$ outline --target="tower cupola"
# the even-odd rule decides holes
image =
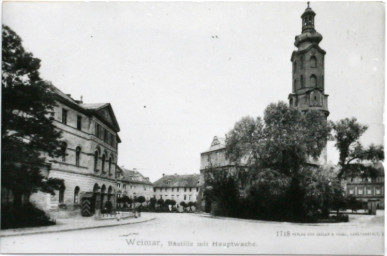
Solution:
[[[308,1],[307,6],[307,7],[301,17],[302,19],[302,33],[309,32],[315,32],[314,25],[314,18],[316,14],[315,13],[310,7],[309,4],[310,4]]]

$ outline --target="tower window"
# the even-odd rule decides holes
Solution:
[[[105,162],[106,158],[105,154],[103,154],[102,159],[102,164],[101,168],[102,172],[105,172]]]
[[[301,74],[301,80],[300,78],[301,82],[301,88],[304,88],[304,78]]]
[[[295,60],[293,63],[293,72],[296,72],[297,70],[297,64]]]
[[[61,150],[62,162],[65,162],[66,161],[66,157],[67,143],[63,142],[62,142],[61,146]]]
[[[312,68],[316,68],[317,66],[317,60],[315,56],[312,56],[310,59],[310,64]]]
[[[297,81],[298,80],[294,79],[293,86],[293,92],[295,92],[297,88]]]
[[[76,165],[79,166],[80,164],[80,157],[81,149],[82,148],[78,147],[76,149]]]
[[[94,154],[94,170],[97,171],[98,164],[99,152],[97,149]]]
[[[317,80],[315,75],[312,75],[310,78],[310,86],[312,87],[316,87],[317,83]]]

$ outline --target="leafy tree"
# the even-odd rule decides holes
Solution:
[[[204,197],[207,205],[210,204],[214,206],[212,210],[215,215],[230,216],[236,216],[237,212],[237,206],[240,195],[237,180],[234,176],[239,172],[229,172],[225,170],[210,166],[209,168],[205,170],[204,174],[206,182],[206,187],[204,191]]]
[[[142,207],[142,205],[145,201],[145,197],[144,196],[140,196],[136,198],[136,202],[140,203],[141,205]]]
[[[280,102],[276,104],[271,104],[265,109],[263,118],[246,117],[235,124],[234,128],[226,135],[226,156],[231,162],[235,162],[240,167],[236,169],[236,177],[246,184],[250,184],[250,200],[257,200],[257,206],[252,206],[253,211],[265,211],[270,212],[272,208],[281,203],[283,208],[292,218],[300,220],[305,219],[304,200],[308,192],[302,184],[305,177],[312,175],[309,171],[301,171],[309,166],[310,158],[317,159],[320,155],[326,144],[331,129],[323,112],[311,110],[303,111],[289,107],[286,103]],[[275,184],[279,182],[284,185],[286,194],[276,198],[278,191]],[[258,185],[267,189],[267,198],[260,196],[258,192],[263,192]],[[229,184],[234,184],[230,179]],[[244,203],[251,205],[249,201]],[[237,202],[235,196],[233,201]],[[269,201],[273,199],[279,200]]]
[[[60,131],[56,130],[53,124],[53,108],[55,104],[54,95],[49,84],[41,79],[39,73],[40,61],[23,48],[21,38],[7,26],[3,25],[2,30],[2,169],[2,187],[13,192],[15,206],[21,206],[21,198],[23,194],[28,195],[39,190],[52,194],[63,185],[63,181],[55,179],[47,179],[39,172],[45,166],[45,157],[57,157],[61,154]]]
[[[183,208],[183,210],[188,207],[187,203],[183,201],[181,202],[180,203],[180,204]]]
[[[187,206],[188,206],[190,211],[192,211],[192,207],[196,207],[196,203],[191,201],[189,202],[188,202]]]
[[[157,201],[156,198],[152,197],[151,199],[150,197],[150,204],[151,208],[153,208],[154,210]]]
[[[333,129],[333,136],[336,141],[335,147],[340,151],[339,163],[340,167],[339,178],[347,176],[353,176],[374,177],[379,173],[375,164],[380,161],[384,161],[384,147],[380,145],[371,145],[368,147],[364,147],[359,141],[360,138],[368,128],[367,126],[359,123],[356,118],[347,118],[334,122],[330,122]]]
[[[172,207],[176,205],[176,201],[175,200],[171,200],[170,203],[170,204]]]
[[[165,202],[164,201],[164,200],[160,198],[160,199],[157,200],[157,204],[160,206],[163,206]]]

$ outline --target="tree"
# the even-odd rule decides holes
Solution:
[[[41,79],[39,73],[40,61],[23,48],[21,38],[7,26],[3,25],[2,36],[2,147],[2,187],[12,191],[14,198],[14,206],[21,206],[21,198],[23,194],[28,195],[39,190],[53,194],[63,185],[63,181],[55,179],[47,179],[42,175],[40,170],[45,166],[45,157],[57,157],[61,155],[61,132],[55,129],[53,122],[54,95],[49,84]]]
[[[384,160],[384,150],[383,146],[373,144],[365,148],[359,141],[360,138],[368,128],[367,126],[359,123],[356,118],[347,118],[334,122],[330,122],[333,129],[333,136],[336,141],[335,147],[339,150],[340,155],[339,159],[340,171],[338,176],[341,178],[347,176],[352,176],[375,177],[378,172],[377,166],[374,164]]]
[[[180,205],[183,207],[183,211],[186,207],[188,207],[187,203],[183,201],[181,203],[180,201]]]
[[[196,203],[191,201],[189,202],[188,202],[187,206],[188,206],[190,211],[192,211],[192,207],[196,207]]]
[[[150,197],[150,205],[152,209],[154,209],[157,201],[156,198],[152,197],[151,199]]]
[[[311,110],[303,111],[289,107],[285,102],[280,102],[276,104],[271,104],[265,109],[263,118],[259,117],[255,119],[251,117],[242,118],[226,136],[226,156],[231,162],[235,162],[239,166],[236,177],[245,177],[241,180],[247,184],[257,181],[269,189],[269,198],[260,198],[262,207],[268,210],[274,202],[270,202],[270,198],[275,198],[276,191],[275,184],[277,181],[286,184],[286,201],[280,200],[280,201],[294,219],[301,219],[305,218],[305,212],[303,209],[304,200],[307,192],[301,184],[305,176],[305,172],[301,173],[309,164],[310,158],[317,159],[325,147],[331,129],[326,119],[325,114],[320,111]],[[259,197],[257,191],[261,190],[256,187],[249,194]]]
[[[140,203],[141,205],[142,208],[142,203],[146,202],[145,201],[145,197],[144,196],[140,196],[136,198],[136,202]]]
[[[161,208],[164,204],[164,200],[161,198],[157,200],[157,203]]]

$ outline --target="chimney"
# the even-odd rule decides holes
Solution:
[[[165,174],[165,173],[163,173],[162,175],[164,178]]]
[[[81,94],[80,99],[80,103],[83,104],[83,96]]]

